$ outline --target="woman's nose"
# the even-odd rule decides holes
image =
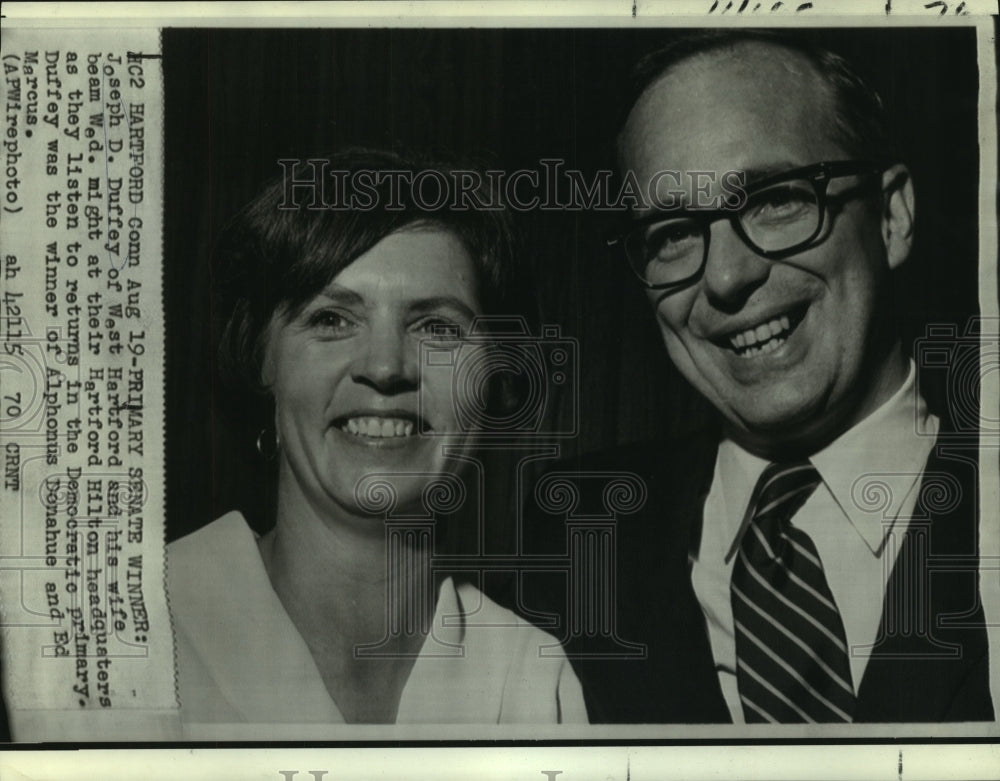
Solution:
[[[703,280],[703,288],[708,299],[717,308],[727,311],[733,311],[740,308],[753,291],[765,282],[770,272],[771,262],[754,251],[736,232],[728,221],[721,220],[712,226]]]
[[[415,389],[419,373],[417,369],[417,345],[410,339],[405,331],[401,332],[397,328],[380,327],[372,329],[362,348],[362,352],[354,363],[353,376],[356,381],[369,385],[384,394],[392,394]]]

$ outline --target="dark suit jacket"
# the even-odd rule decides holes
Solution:
[[[644,480],[648,493],[642,508],[632,513],[614,513],[615,570],[600,586],[615,608],[601,620],[587,622],[587,610],[600,612],[602,607],[567,601],[569,577],[559,572],[525,574],[507,601],[535,621],[547,613],[559,616],[558,626],[549,628],[563,640],[583,685],[591,722],[660,723],[730,722],[713,661],[705,621],[690,582],[689,551],[697,550],[704,502],[709,490],[718,443],[716,432],[706,432],[682,442],[627,447],[608,454],[565,462],[552,469],[576,484],[580,496],[570,515],[585,519],[609,515],[603,486],[613,473],[634,473]],[[976,569],[978,544],[978,474],[977,441],[941,435],[926,465],[912,524],[903,542],[886,593],[896,596],[883,602],[882,631],[858,690],[857,722],[923,722],[989,720],[994,716],[989,690],[987,643]],[[523,521],[525,552],[554,555],[567,553],[566,510],[551,513],[532,500],[526,508]]]
[[[8,717],[2,695],[0,695],[0,743],[5,743],[11,740],[8,721]],[[0,668],[0,676],[2,676],[2,668]],[[0,648],[0,653],[2,653],[2,648]]]

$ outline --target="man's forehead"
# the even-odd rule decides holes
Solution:
[[[743,161],[748,168],[768,164],[768,156],[796,158],[794,147],[813,146],[831,139],[835,122],[833,93],[809,60],[803,54],[776,44],[761,42],[742,42],[723,49],[697,54],[670,67],[645,89],[630,113],[619,141],[623,162],[630,168],[666,163],[672,151],[679,156],[675,164],[689,163],[695,168],[727,162],[731,164]]]
[[[657,93],[669,90],[681,94],[686,88],[702,96],[706,88],[713,94],[728,96],[738,94],[750,86],[763,92],[772,91],[779,86],[790,87],[821,98],[826,89],[820,73],[805,54],[777,43],[758,41],[744,41],[692,55],[668,67],[646,87],[636,104],[641,103]]]

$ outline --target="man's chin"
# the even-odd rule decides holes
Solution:
[[[770,402],[762,403],[760,407],[744,407],[733,410],[731,414],[725,416],[727,433],[730,437],[747,449],[765,457],[773,458],[788,454],[810,453],[823,446],[824,432],[824,417],[821,413],[822,404],[799,399],[781,404]]]

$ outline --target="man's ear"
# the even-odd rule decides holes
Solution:
[[[908,168],[901,164],[896,164],[885,170],[882,176],[882,234],[890,269],[895,269],[902,265],[910,255],[913,241],[915,202],[912,180]]]

